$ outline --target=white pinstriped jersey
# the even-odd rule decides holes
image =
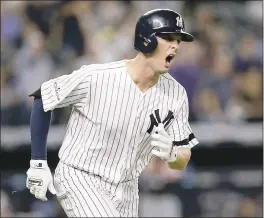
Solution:
[[[144,93],[140,91],[127,72],[124,60],[105,64],[99,64],[84,66],[70,74],[59,77],[48,81],[42,84],[41,89],[43,103],[45,111],[68,106],[72,106],[72,112],[69,119],[65,136],[59,152],[59,156],[60,160],[69,165],[74,167],[100,176],[106,181],[113,183],[117,183],[130,180],[138,177],[150,161],[152,156],[150,141],[150,134],[153,126],[160,122],[164,123],[167,131],[174,139],[176,144],[192,147],[198,143],[197,139],[194,136],[188,122],[188,101],[185,89],[173,78],[169,74],[161,75],[158,81],[154,86]]]

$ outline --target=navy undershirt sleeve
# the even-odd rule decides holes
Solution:
[[[51,111],[45,112],[44,112],[42,99],[40,98],[35,98],[34,102],[33,103],[30,122],[31,145],[31,159],[39,159],[43,160],[47,159],[47,138],[49,130],[49,128],[51,120]]]

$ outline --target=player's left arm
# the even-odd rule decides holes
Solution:
[[[195,137],[192,131],[188,121],[189,111],[188,100],[187,95],[185,89],[184,92],[182,103],[177,113],[174,121],[171,125],[166,131],[163,124],[161,123],[156,127],[151,136],[152,138],[151,145],[155,147],[152,151],[152,153],[167,162],[170,168],[178,170],[183,170],[187,165],[191,157],[191,148],[199,143]]]
[[[176,150],[176,160],[172,162],[167,162],[170,167],[170,168],[180,170],[184,169],[187,165],[191,158],[191,149],[196,145],[199,143],[191,129],[188,119],[189,119],[189,107],[187,94],[185,90],[184,89],[183,102],[181,108],[180,108],[177,116],[172,124],[168,129],[167,131],[173,140],[173,149]]]
[[[191,150],[189,148],[183,147],[177,147],[177,159],[173,162],[168,162],[169,167],[172,169],[178,170],[182,170],[185,169],[185,168],[189,162],[191,157]]]
[[[152,133],[152,138],[151,145],[155,147],[156,148],[152,150],[152,153],[167,162],[170,168],[178,170],[183,170],[187,165],[191,157],[191,149],[189,145],[188,145],[184,143],[188,143],[188,139],[184,141],[175,141],[173,137],[169,135],[165,129],[163,124],[159,124],[159,126],[155,129],[153,135]],[[178,144],[178,142],[183,142],[183,144]]]

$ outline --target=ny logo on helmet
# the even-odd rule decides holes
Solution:
[[[179,15],[176,19],[176,23],[177,21],[176,25],[181,28],[183,27],[183,24],[182,17],[179,17]]]

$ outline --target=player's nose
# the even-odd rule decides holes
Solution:
[[[179,42],[176,40],[174,40],[171,45],[171,48],[176,51],[179,49]]]
[[[177,53],[179,50],[179,44],[176,40],[175,44],[174,41],[171,45],[171,49],[173,50],[173,52]]]

